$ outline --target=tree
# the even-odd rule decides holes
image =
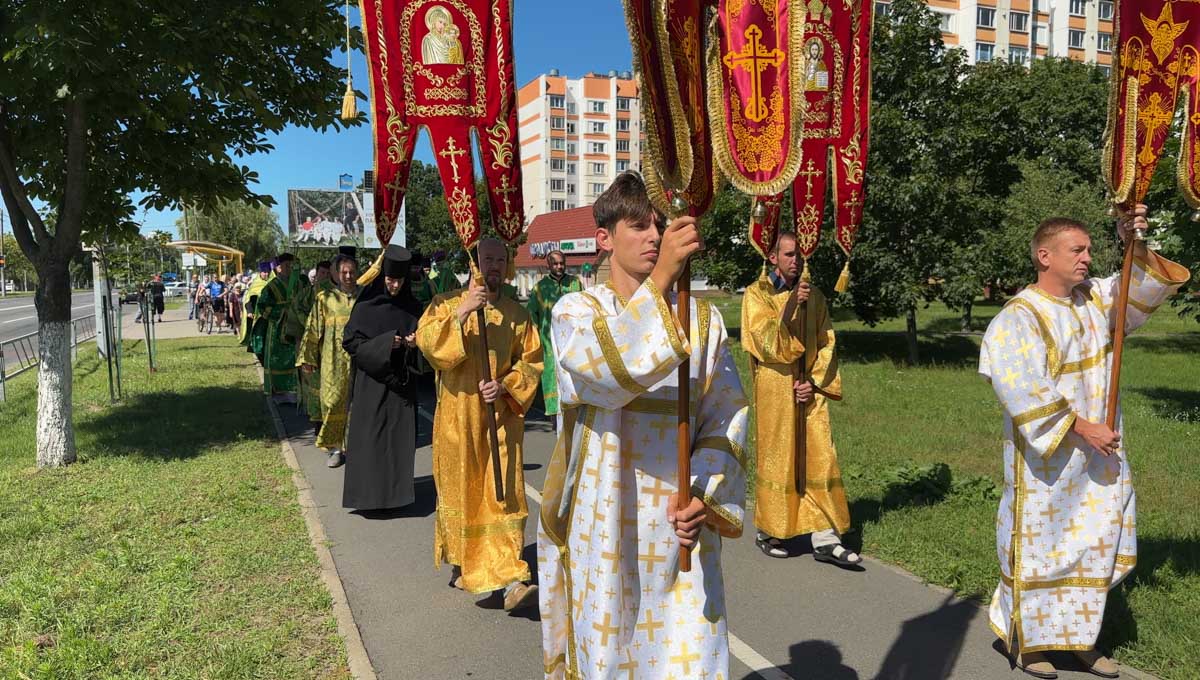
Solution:
[[[245,252],[246,266],[253,266],[256,262],[272,258],[280,252],[285,237],[277,214],[263,203],[244,200],[223,200],[196,210],[190,210],[176,221],[177,232],[190,240],[203,240],[229,246]]]
[[[9,0],[0,11],[0,188],[18,243],[38,273],[39,367],[37,457],[38,467],[64,465],[76,459],[71,407],[69,263],[84,242],[102,244],[137,230],[130,192],[143,191],[142,207],[158,209],[186,205],[212,206],[221,198],[269,204],[271,199],[250,190],[257,174],[234,160],[271,149],[266,136],[293,125],[323,129],[337,124],[343,72],[330,62],[329,55],[343,43],[339,0],[262,0],[252,3],[229,0],[182,0],[172,3],[148,3],[132,0],[80,3],[57,0]],[[51,228],[35,209],[34,201],[44,201],[58,218]]]

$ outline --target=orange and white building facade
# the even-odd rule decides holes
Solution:
[[[591,205],[618,175],[627,169],[640,170],[640,109],[636,83],[628,73],[603,75],[591,73],[577,79],[569,79],[552,70],[550,74],[538,76],[518,90],[519,135],[526,219],[531,220],[541,214]]]
[[[928,7],[939,15],[944,42],[947,47],[958,47],[964,50],[970,64],[998,60],[1028,64],[1032,55],[1031,40],[1036,34],[1037,57],[1065,57],[1078,61],[1097,64],[1108,70],[1112,64],[1113,0],[1037,0],[1037,21],[1033,21],[1031,0],[926,0]],[[875,5],[876,16],[882,16],[890,10],[888,0],[878,0]]]

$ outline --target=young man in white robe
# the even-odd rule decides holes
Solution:
[[[686,334],[673,316],[671,290],[688,258],[703,248],[695,218],[683,217],[666,225],[650,204],[641,178],[626,172],[595,203],[598,247],[611,253],[611,281],[564,297],[553,308],[551,329],[564,423],[544,488],[538,547],[545,673],[547,678],[729,678],[727,629],[720,559],[722,538],[741,535],[745,496],[744,451],[748,410],[720,313],[704,301],[691,298],[691,327]],[[692,504],[676,511],[676,417],[677,368],[685,361],[691,370]],[[691,572],[679,571],[680,546],[691,549]]]
[[[997,392],[1004,414],[1005,485],[997,520],[997,549],[1002,575],[990,607],[990,624],[1023,670],[1038,678],[1058,677],[1046,651],[1072,651],[1094,675],[1117,678],[1118,665],[1095,649],[1109,590],[1129,574],[1136,562],[1135,499],[1119,410],[1115,432],[1106,426],[1106,401],[1111,373],[1111,353],[1121,275],[1090,279],[1091,243],[1087,230],[1077,221],[1058,217],[1043,222],[1032,237],[1031,254],[1039,278],[1011,299],[990,323],[981,348],[979,370]],[[1135,330],[1190,277],[1187,270],[1137,243],[1124,333]],[[1133,227],[1147,227],[1144,205],[1119,221],[1120,238],[1129,238]]]

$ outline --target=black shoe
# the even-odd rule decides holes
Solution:
[[[844,567],[859,567],[863,561],[861,556],[854,552],[847,549],[840,544],[819,546],[814,548],[814,558],[818,561],[829,563]]]
[[[756,540],[756,544],[763,553],[771,557],[778,558],[788,558],[789,554],[782,544],[781,540],[770,536],[759,531]]]

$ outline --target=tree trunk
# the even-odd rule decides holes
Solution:
[[[910,365],[917,365],[919,361],[919,350],[917,340],[917,320],[915,307],[909,307],[906,316],[906,335],[908,350],[908,359]]]
[[[40,279],[35,297],[39,320],[39,352],[37,434],[37,464],[39,468],[64,466],[76,460],[71,398],[72,392],[72,367],[70,346],[71,330],[71,292],[69,271],[65,264],[60,267],[48,267],[45,276]]]
[[[970,332],[972,329],[972,321],[973,301],[967,301],[963,307],[960,325],[961,332]]]

